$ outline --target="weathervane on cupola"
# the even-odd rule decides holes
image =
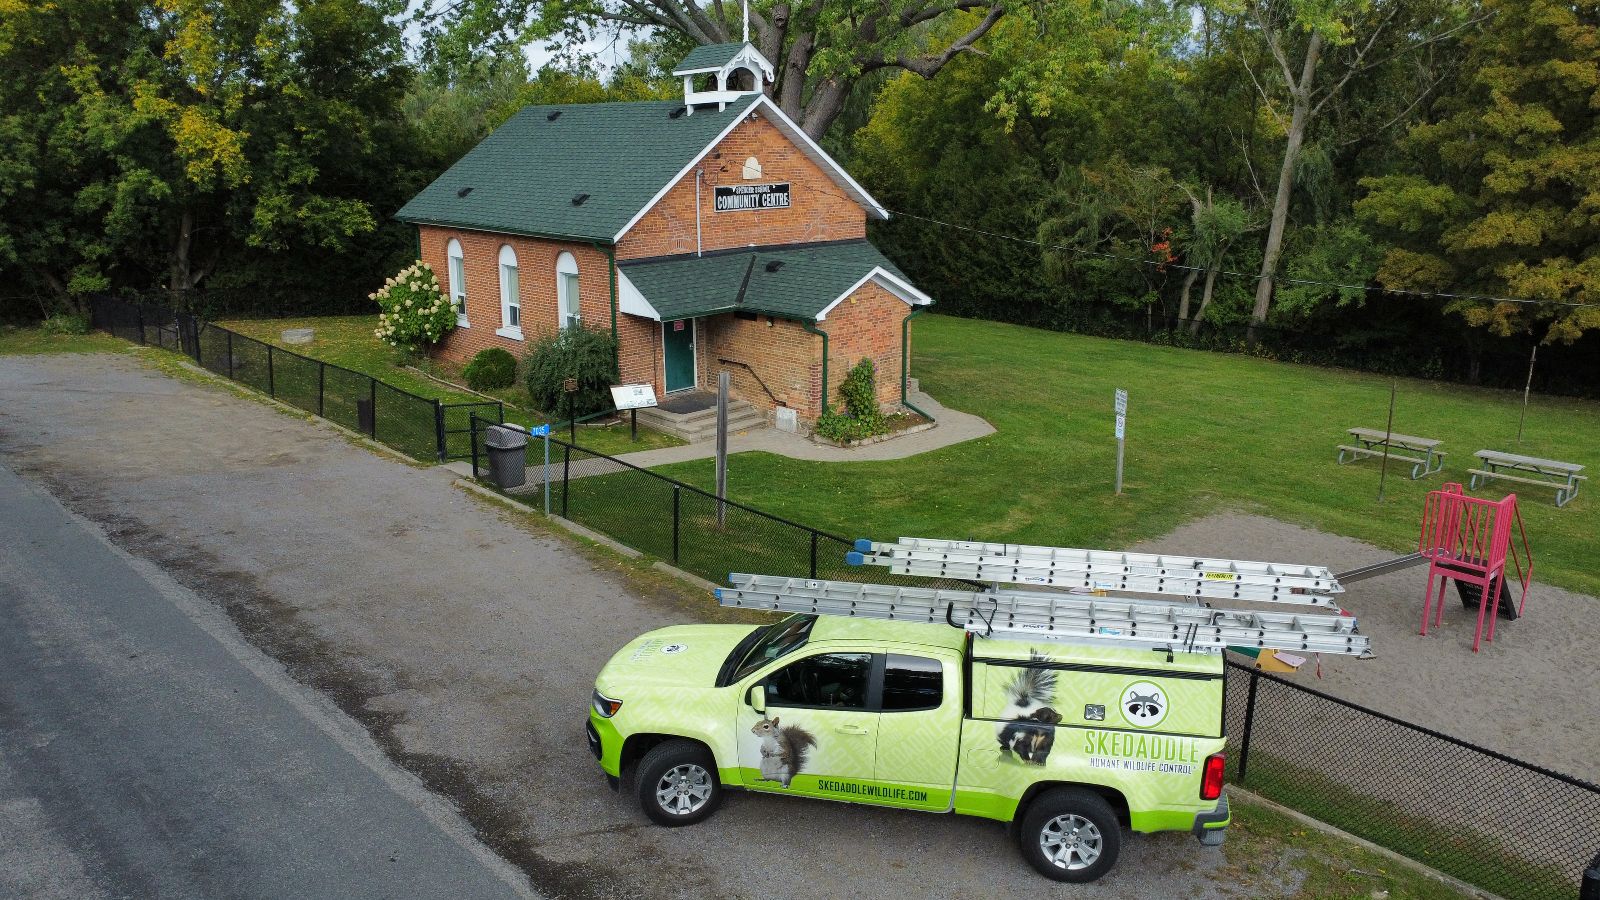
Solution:
[[[744,17],[742,41],[696,47],[673,71],[673,75],[683,79],[684,99],[688,114],[692,115],[696,107],[714,105],[721,111],[731,102],[748,95],[764,93],[764,85],[775,80],[775,68],[749,41],[748,0],[744,1],[743,7]],[[695,90],[697,78],[714,82],[704,90]]]

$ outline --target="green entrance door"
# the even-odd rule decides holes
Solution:
[[[666,392],[695,388],[696,384],[696,373],[693,320],[683,319],[662,322],[663,332]]]

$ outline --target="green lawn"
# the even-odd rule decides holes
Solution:
[[[0,326],[0,355],[63,353],[120,352],[128,349],[130,344],[100,332],[77,335],[48,333],[36,327],[7,326]]]
[[[1391,382],[1384,377],[930,315],[917,322],[912,371],[941,403],[988,418],[998,434],[905,460],[835,464],[806,462],[760,453],[739,454],[730,462],[730,498],[851,538],[891,539],[904,535],[1114,548],[1166,532],[1183,521],[1225,508],[1261,513],[1403,551],[1414,547],[1425,493],[1447,479],[1464,481],[1477,448],[1503,449],[1600,467],[1600,404],[1536,396],[1528,412],[1525,441],[1515,443],[1520,393],[1402,379],[1393,430],[1442,439],[1449,456],[1442,474],[1413,483],[1399,466],[1391,465],[1384,502],[1375,501],[1380,471],[1376,461],[1340,466],[1333,459],[1348,426],[1384,427]],[[1600,570],[1593,566],[1600,530],[1600,485],[1591,485],[1565,509],[1555,509],[1550,490],[1527,489],[1521,506],[1540,580],[1600,596]],[[1129,390],[1125,494],[1114,496],[1113,391]],[[659,470],[705,487],[713,482],[712,462],[706,459]],[[1339,568],[1350,560],[1306,560]]]
[[[401,353],[379,343],[373,335],[377,322],[377,315],[367,316],[240,320],[217,322],[221,326],[297,353],[367,374],[422,397],[449,403],[478,402],[485,398],[464,389],[454,389],[406,367]],[[626,423],[618,425],[578,425],[578,443],[604,453],[614,454],[683,444],[677,437],[641,427],[638,442],[631,442]],[[548,417],[532,408],[525,388],[520,385],[489,394],[506,403],[506,420],[524,425],[540,424],[560,416]],[[281,340],[282,330],[300,327],[313,327],[315,336],[310,344],[290,347]],[[459,373],[420,359],[414,365],[434,370],[432,374],[446,381],[462,383]]]

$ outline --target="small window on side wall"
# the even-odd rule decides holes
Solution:
[[[575,258],[571,253],[563,252],[558,256],[556,265],[559,325],[563,329],[579,325],[581,321],[581,309],[579,299],[579,273]]]
[[[451,238],[447,245],[447,273],[452,304],[456,311],[458,326],[468,326],[466,302],[466,284],[464,270],[464,259],[461,245],[458,240]]]
[[[503,326],[498,333],[516,339],[522,339],[520,324],[520,293],[518,263],[515,251],[508,245],[503,245],[499,252],[499,267]]]

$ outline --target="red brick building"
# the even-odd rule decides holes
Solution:
[[[530,341],[564,327],[608,328],[618,339],[622,382],[652,384],[658,396],[715,387],[717,371],[729,371],[736,394],[765,411],[787,406],[806,425],[835,399],[846,370],[868,356],[876,363],[880,402],[888,409],[901,403],[909,361],[910,315],[931,301],[864,238],[867,217],[887,218],[887,212],[767,97],[759,87],[772,79],[772,67],[749,43],[700,47],[675,70],[685,84],[685,100],[525,107],[399,211],[419,231],[421,258],[432,266],[458,310],[458,326],[434,352],[461,363],[483,348],[500,345],[521,359]]]

